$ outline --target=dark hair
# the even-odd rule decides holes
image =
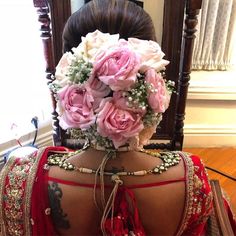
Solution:
[[[119,33],[121,38],[128,39],[126,38],[133,37],[148,40],[152,40],[156,41],[155,30],[151,18],[141,7],[134,3],[127,0],[93,0],[86,4],[77,11],[70,16],[64,28],[63,35],[63,52],[70,51],[72,47],[76,47],[81,41],[81,36],[85,36],[87,33],[95,31],[97,29],[103,33],[107,33],[114,34]]]

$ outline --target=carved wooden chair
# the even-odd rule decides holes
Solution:
[[[162,121],[157,129],[157,131],[153,136],[153,144],[146,146],[146,148],[156,148],[174,150],[182,150],[184,134],[183,133],[186,101],[190,77],[192,52],[195,35],[195,27],[197,24],[197,16],[201,7],[201,0],[190,0],[184,1],[164,0],[164,11],[162,43],[162,49],[166,54],[165,58],[171,62],[167,67],[166,74],[166,78],[175,82],[177,93],[172,96],[170,107],[164,115]],[[49,85],[53,80],[53,75],[55,71],[55,66],[58,62],[62,54],[62,44],[61,33],[65,23],[71,13],[71,9],[70,0],[33,0],[38,13],[39,19],[41,26],[41,37],[43,42],[46,62],[46,77]],[[58,116],[56,109],[56,102],[52,93],[53,109],[52,115],[53,125],[53,136],[54,144],[66,146],[72,148],[76,148],[81,145],[75,140],[73,140],[59,127]]]
[[[189,0],[183,1],[169,0],[165,0],[164,11],[164,20],[162,42],[162,49],[166,54],[166,58],[172,62],[168,67],[166,73],[166,77],[171,80],[175,81],[177,88],[177,93],[172,98],[171,105],[162,122],[153,139],[160,140],[167,140],[167,143],[156,143],[148,146],[147,148],[164,148],[172,150],[181,150],[183,143],[183,136],[184,116],[190,73],[192,53],[195,29],[197,22],[197,16],[201,7],[201,0]],[[46,64],[46,76],[49,85],[52,81],[55,70],[55,66],[58,62],[62,54],[61,49],[61,33],[65,22],[70,14],[70,0],[33,0],[39,16],[39,21],[41,25],[41,37],[43,42]],[[218,235],[229,236],[234,235],[226,212],[224,206],[221,189],[218,180],[210,180],[214,202],[214,211],[209,220],[208,235]],[[54,132],[53,137],[55,145],[62,145],[70,147],[75,147],[79,145],[78,143],[71,143],[71,139],[60,129],[58,122],[56,108],[56,102],[52,93],[53,111],[53,126]],[[0,170],[4,164],[0,163]],[[182,28],[185,21],[184,30]],[[50,15],[52,20],[50,20]]]

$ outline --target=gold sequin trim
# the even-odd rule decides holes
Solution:
[[[0,218],[2,225],[1,235],[3,236],[7,235],[8,236],[12,235],[16,236],[31,235],[31,228],[32,222],[30,218],[31,199],[32,189],[35,177],[37,170],[38,163],[41,158],[36,158],[36,154],[32,153],[26,157],[11,157],[7,164],[4,168],[2,173],[0,186],[1,188],[1,194],[2,198],[0,202],[1,212]],[[7,183],[4,182],[8,179]]]
[[[13,157],[11,158],[10,158],[4,166],[0,173],[0,206],[0,216],[1,232],[1,236],[7,236],[5,224],[5,220],[3,216],[4,216],[4,210],[3,206],[4,196],[5,178],[6,180],[7,175],[15,161],[15,158]]]
[[[182,221],[180,225],[180,228],[176,236],[178,236],[182,234],[186,228],[189,220],[192,214],[193,204],[194,199],[193,194],[193,185],[194,167],[193,162],[187,153],[181,152],[179,152],[185,164],[186,168],[186,188],[185,193],[186,191],[186,196],[185,207],[183,216]]]
[[[5,192],[4,196],[5,200],[5,210],[6,226],[8,234],[8,235],[12,235],[17,236],[25,235],[24,232],[25,227],[24,222],[24,212],[23,207],[25,204],[24,193],[24,184],[26,184],[28,173],[29,170],[32,164],[32,163],[29,159],[24,157],[24,159],[19,158],[11,170],[9,171],[8,176],[8,182],[5,186]]]
[[[38,167],[39,162],[41,159],[42,153],[44,152],[45,148],[43,148],[39,150],[37,154],[37,157],[33,157],[33,164],[29,172],[27,182],[25,193],[25,210],[24,208],[25,216],[25,220],[24,218],[25,224],[25,229],[26,235],[30,235],[31,233],[31,222],[29,221],[30,217],[31,201],[31,197],[32,193],[33,185],[36,179],[36,175]]]
[[[210,214],[212,210],[212,192],[206,193],[205,191],[201,191],[206,188],[209,183],[208,179],[206,179],[206,182],[202,180],[206,178],[202,175],[204,175],[206,170],[203,166],[203,168],[199,174],[200,167],[199,166],[195,166],[192,160],[188,154],[184,153],[182,153],[186,164],[187,170],[186,168],[187,173],[186,192],[186,200],[184,217],[183,218],[180,229],[177,235],[181,235],[184,232],[188,225],[189,221],[193,215],[198,214],[198,218],[195,222],[194,220],[194,225],[199,225],[197,224],[205,223]],[[202,161],[201,164],[204,166]],[[205,209],[202,207],[205,206]]]

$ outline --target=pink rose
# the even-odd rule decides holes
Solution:
[[[61,115],[59,119],[59,123],[60,125],[63,129],[74,128],[86,129],[95,122],[95,118],[93,110],[93,106],[94,100],[93,96],[83,87],[77,85],[73,85],[71,86],[67,86],[62,89],[58,92],[58,97],[61,108]]]
[[[136,79],[136,75],[138,71],[140,63],[139,57],[132,51],[128,48],[127,43],[122,42],[119,46],[115,48],[111,48],[105,52],[105,50],[98,55],[94,64],[94,72],[93,70],[94,75],[100,79],[101,81],[110,86],[111,89],[115,91],[122,90],[127,90],[135,83]]]
[[[128,41],[130,46],[135,52],[141,56],[141,66],[140,71],[145,71],[149,68],[153,68],[157,71],[165,70],[165,66],[169,64],[169,61],[163,59],[164,55],[166,55],[162,52],[161,48],[157,42],[150,40],[143,40],[135,38],[129,38]]]
[[[151,87],[148,92],[148,102],[151,108],[157,113],[163,113],[168,108],[170,100],[170,95],[167,90],[163,79],[160,74],[157,74],[154,69],[148,69],[146,73],[145,80]]]
[[[94,98],[103,98],[109,95],[111,91],[110,87],[109,86],[105,84],[101,81],[93,76],[89,76],[91,77],[86,81],[85,85],[86,89],[90,91]]]
[[[139,114],[119,108],[118,109],[114,103],[114,100],[107,98],[102,101],[99,113],[97,119],[97,130],[102,137],[107,137],[113,141],[115,148],[117,148],[127,143],[130,138],[138,135],[139,133],[144,127]]]
[[[142,118],[144,116],[146,112],[146,108],[142,109],[139,107],[135,107],[134,105],[130,106],[129,107],[129,102],[127,97],[123,97],[121,91],[117,91],[119,92],[114,92],[113,95],[113,99],[116,106],[116,107],[124,110],[131,111],[137,113],[139,113]]]
[[[108,96],[111,91],[110,87],[98,79],[92,76],[86,81],[85,85],[86,89],[93,95],[94,99],[94,109],[98,108],[101,101],[104,97]]]

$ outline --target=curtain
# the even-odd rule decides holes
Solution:
[[[196,38],[194,48],[193,54],[192,69],[199,70],[226,70],[231,69],[233,62],[233,47],[235,43],[236,35],[235,31],[236,25],[236,0],[203,0],[202,5],[202,9],[198,19],[199,21],[197,28]]]

